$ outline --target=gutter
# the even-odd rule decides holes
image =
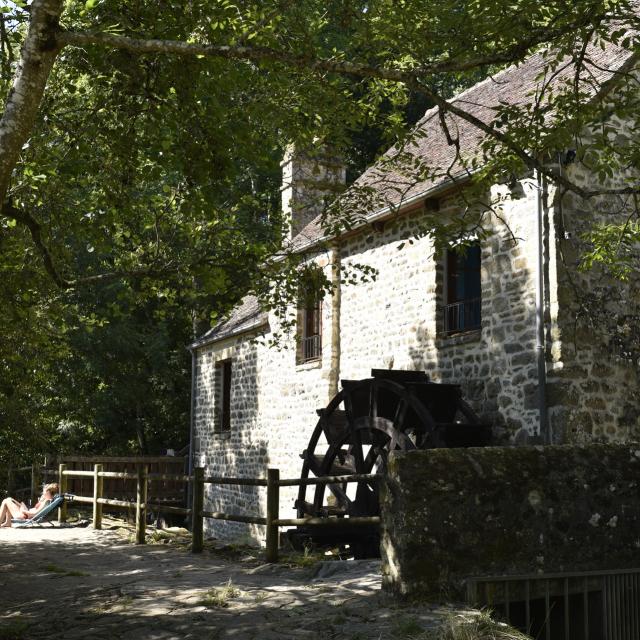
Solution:
[[[341,262],[340,245],[338,241],[335,241],[332,246],[331,273],[333,288],[331,299],[331,344],[329,378],[329,388],[327,404],[338,394],[340,386],[341,352],[340,332],[341,314]]]
[[[222,335],[216,335],[206,339],[202,338],[194,342],[187,346],[187,349],[192,352],[200,348],[243,334],[268,325],[268,317],[267,319],[253,323],[247,326],[243,326]]]

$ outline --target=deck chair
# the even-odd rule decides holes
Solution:
[[[41,526],[50,514],[61,506],[65,499],[70,500],[74,497],[70,495],[62,494],[58,494],[47,504],[29,519],[12,519],[12,524],[14,528],[22,528],[34,526]]]

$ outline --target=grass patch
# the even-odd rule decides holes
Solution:
[[[56,574],[61,576],[80,577],[85,577],[91,575],[85,572],[77,570],[68,570],[61,567],[52,563],[45,566],[44,569],[45,571]]]
[[[3,624],[0,628],[0,640],[28,640],[27,632],[29,628],[29,624],[23,621],[18,620],[16,621]]]
[[[203,606],[210,608],[225,608],[229,606],[229,601],[240,596],[241,592],[230,581],[223,587],[209,589],[196,603],[196,605]]]
[[[146,541],[151,544],[166,544],[183,548],[190,547],[192,540],[191,535],[189,531],[183,528],[176,527],[169,529],[163,529],[147,530],[146,535]]]
[[[398,620],[393,629],[393,633],[395,637],[408,638],[420,638],[424,631],[423,627],[414,617],[408,617]]]
[[[305,546],[303,553],[291,553],[282,558],[282,560],[291,566],[306,568],[312,567],[320,562],[329,559],[322,553],[314,551],[311,547]]]
[[[261,550],[255,546],[241,541],[228,543],[221,546],[219,541],[213,540],[211,541],[205,541],[204,549],[210,553],[226,559],[236,561],[249,562],[258,560],[261,554]]]
[[[531,640],[530,636],[526,635],[504,623],[498,622],[492,619],[490,612],[484,611],[476,615],[465,616],[461,615],[450,615],[438,630],[429,632],[415,639],[420,640]]]
[[[348,618],[344,613],[340,612],[331,618],[331,624],[340,625],[342,625],[347,622]]]
[[[113,600],[99,603],[89,609],[88,611],[91,615],[98,616],[104,615],[108,613],[112,613],[116,610],[124,611],[134,602],[134,598],[129,595],[123,595]]]

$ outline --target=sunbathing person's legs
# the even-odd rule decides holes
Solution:
[[[0,506],[0,527],[11,527],[12,514],[8,506],[11,500],[12,499],[3,500]]]
[[[11,527],[12,523],[12,520],[11,515],[9,511],[5,509],[6,510],[0,511],[0,528]]]
[[[25,515],[21,508],[21,504],[11,498],[6,498],[0,505],[0,526],[4,527],[11,526],[11,522],[12,518],[20,518],[24,519]]]

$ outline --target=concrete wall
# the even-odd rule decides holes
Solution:
[[[563,446],[467,449],[440,449],[393,454],[390,462],[387,483],[382,492],[382,530],[383,582],[385,589],[403,596],[437,599],[463,597],[466,577],[625,568],[637,565],[640,558],[640,505],[638,499],[640,476],[640,447],[595,444],[586,446]]]

